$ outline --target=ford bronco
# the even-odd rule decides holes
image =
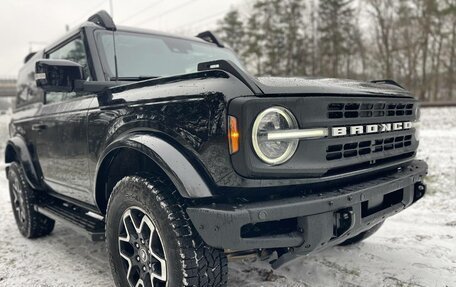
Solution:
[[[409,92],[390,80],[366,82],[331,79],[254,77],[248,73],[234,53],[209,32],[188,38],[151,31],[116,26],[109,14],[102,10],[81,25],[41,51],[27,56],[18,77],[18,92],[5,154],[12,207],[20,233],[29,239],[51,234],[56,219],[83,231],[94,240],[106,240],[108,255],[116,286],[223,286],[227,285],[227,259],[253,255],[269,261],[274,269],[297,258],[333,246],[357,243],[377,231],[387,218],[410,206],[425,194],[423,179],[427,172],[427,163],[415,159],[418,144],[419,104]]]

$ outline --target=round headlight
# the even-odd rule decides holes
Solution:
[[[274,140],[268,140],[268,133],[273,132],[278,132],[298,128],[298,124],[293,114],[288,110],[282,107],[272,107],[265,110],[259,114],[253,124],[252,139],[253,147],[258,157],[265,162],[272,165],[277,165],[285,162],[291,158],[296,151],[299,141],[298,139]]]

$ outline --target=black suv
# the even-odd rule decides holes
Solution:
[[[117,27],[106,12],[100,11],[76,29],[42,51],[28,56],[19,74],[17,99],[6,150],[7,175],[15,218],[20,231],[28,239],[50,234],[56,219],[83,230],[94,240],[106,240],[113,275],[117,286],[225,286],[227,282],[227,259],[255,254],[269,260],[275,269],[297,257],[333,246],[358,243],[378,230],[386,218],[408,207],[424,195],[426,186],[421,182],[428,171],[426,163],[415,159],[418,142],[419,103],[405,90],[393,81],[356,82],[348,80],[288,78],[255,78],[245,70],[233,52],[227,48],[210,32],[204,32],[191,39],[145,30]]]

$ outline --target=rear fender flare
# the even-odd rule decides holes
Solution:
[[[32,157],[25,141],[21,136],[16,136],[8,140],[7,145],[5,151],[5,163],[8,164],[16,161],[20,164],[23,169],[25,173],[28,184],[34,189],[42,189],[41,181],[38,172],[33,163]],[[10,157],[12,152],[14,152],[15,156],[14,158]]]

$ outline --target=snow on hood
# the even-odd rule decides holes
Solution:
[[[344,79],[326,78],[299,78],[277,77],[259,77],[256,82],[265,95],[280,94],[328,94],[351,95],[389,96],[411,97],[410,93],[402,88],[392,84],[380,83],[375,83]]]

